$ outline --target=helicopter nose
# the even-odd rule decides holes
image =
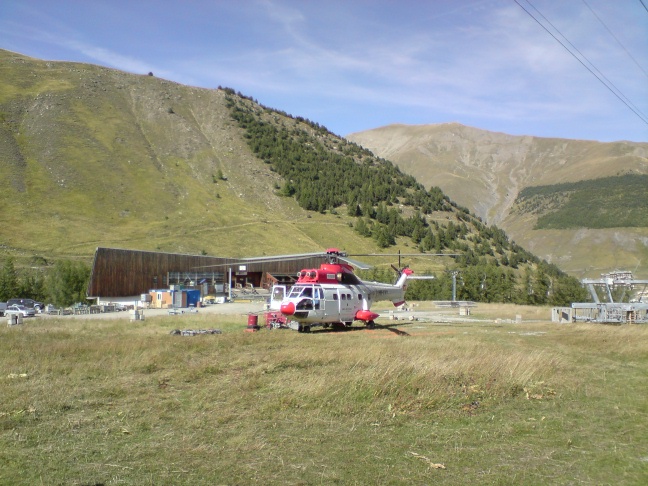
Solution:
[[[288,302],[286,303],[282,303],[280,309],[281,313],[285,315],[293,315],[295,312],[295,304],[292,302]]]

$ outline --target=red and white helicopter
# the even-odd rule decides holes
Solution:
[[[283,295],[278,291],[279,285],[273,289],[270,311],[279,310],[286,319],[297,323],[296,327],[299,332],[309,332],[312,327],[321,326],[325,327],[336,326],[351,327],[354,321],[362,321],[369,330],[375,327],[375,320],[380,315],[370,310],[375,301],[390,301],[396,306],[402,305],[405,301],[404,295],[407,288],[407,280],[412,277],[413,271],[407,267],[401,270],[393,267],[400,275],[394,285],[377,282],[360,280],[354,273],[353,266],[363,269],[371,268],[355,260],[350,259],[346,253],[332,247],[325,252],[327,262],[314,269],[304,269],[299,272],[297,281],[287,293]],[[377,256],[368,254],[362,256]]]
[[[352,265],[362,268],[369,268],[348,258],[346,253],[333,248],[326,251],[328,262],[315,269],[304,269],[299,272],[298,280],[280,302],[279,310],[287,319],[298,322],[297,330],[301,332],[309,332],[311,327],[320,326],[328,327],[332,325],[350,327],[354,321],[363,321],[368,328],[376,327],[374,320],[380,315],[370,310],[374,301],[392,301],[396,307],[405,302],[404,296],[407,286],[407,278],[413,273],[409,268],[405,268],[394,285],[376,282],[361,281],[355,274]],[[273,291],[272,309],[277,297]]]
[[[391,301],[396,307],[403,304],[408,279],[434,277],[415,277],[412,270],[406,267],[400,270],[392,265],[399,275],[394,285],[379,282],[363,281],[354,274],[353,266],[365,270],[372,267],[350,258],[347,253],[332,247],[325,252],[241,259],[245,263],[255,263],[273,261],[284,261],[312,257],[323,257],[326,261],[317,268],[303,269],[299,272],[297,281],[289,288],[285,285],[275,285],[272,290],[269,310],[265,321],[272,319],[273,324],[281,323],[301,332],[309,332],[314,327],[351,327],[354,321],[362,321],[369,330],[375,327],[375,320],[380,315],[370,310],[375,301]],[[400,256],[454,256],[454,254],[398,254],[400,262]],[[353,256],[394,256],[397,254],[363,254]]]

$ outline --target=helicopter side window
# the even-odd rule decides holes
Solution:
[[[323,290],[319,287],[315,287],[314,290],[313,302],[313,306],[316,310],[320,309],[320,303],[323,298],[324,298],[323,294]]]
[[[358,300],[362,300],[362,295],[360,294],[358,294]]]
[[[338,300],[338,296],[337,294],[333,294],[333,300],[336,301]]]
[[[346,300],[346,296],[345,294],[341,294],[341,300]]]

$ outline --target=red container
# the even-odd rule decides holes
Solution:
[[[258,321],[258,315],[256,314],[249,314],[248,317],[248,321],[246,331],[255,331],[259,330]]]

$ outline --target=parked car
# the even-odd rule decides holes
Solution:
[[[12,298],[7,301],[7,306],[16,305],[21,305],[27,308],[33,309],[37,311],[41,311],[44,307],[44,304],[35,300],[26,298]]]
[[[7,306],[8,305],[4,302],[0,302],[0,316],[4,316]]]
[[[36,313],[34,309],[23,306],[21,305],[16,304],[12,305],[9,305],[5,311],[5,316],[16,315],[20,314],[24,317],[34,317]]]
[[[56,314],[59,312],[53,304],[47,304],[44,309],[44,312],[48,314]]]

